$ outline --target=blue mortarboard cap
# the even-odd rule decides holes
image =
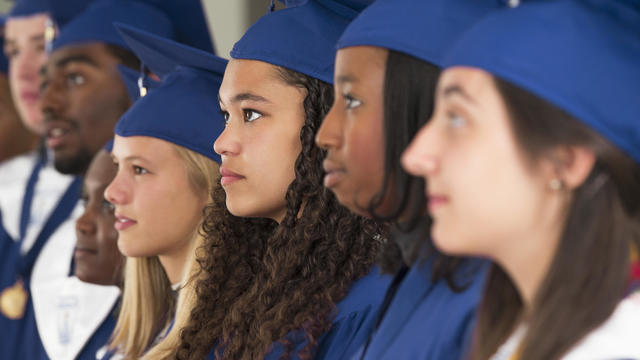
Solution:
[[[373,4],[364,10],[347,28],[337,43],[337,49],[353,46],[374,46],[402,52],[437,66],[442,66],[442,58],[446,49],[462,32],[491,11],[503,7],[498,0],[376,0]]]
[[[105,148],[103,149],[109,153],[112,153],[113,148],[113,144],[114,140],[112,139],[110,139],[105,145],[103,148]]]
[[[207,23],[201,2],[201,0],[146,0],[150,3],[153,4],[164,11],[169,16],[174,25],[175,35],[175,40],[184,44],[212,53],[216,53],[208,30]],[[136,24],[131,24],[138,27]]]
[[[600,133],[640,162],[640,2],[627,0],[565,0],[553,1],[523,2],[519,7],[495,12],[474,25],[450,50],[443,61],[445,66],[469,66],[483,69],[496,76],[529,91],[564,110]]]
[[[165,140],[197,152],[220,163],[220,156],[213,151],[212,146],[213,142],[223,130],[225,121],[220,111],[217,96],[227,61],[207,52],[127,26],[119,25],[118,29],[129,46],[151,71],[162,78],[162,82],[146,96],[138,100],[121,118],[115,128],[115,133],[120,136],[149,136]],[[167,64],[173,64],[172,68]]]
[[[8,60],[5,55],[3,50],[1,51],[4,47],[4,35],[2,35],[1,37],[0,35],[0,73],[6,74],[8,71]],[[4,16],[0,16],[0,27],[4,27],[6,21],[6,17]]]
[[[59,27],[63,26],[71,20],[88,6],[91,0],[17,0],[8,17],[25,17],[43,13],[45,13],[52,17],[52,18]]]
[[[235,59],[243,59],[258,60],[290,69],[324,81],[329,83],[333,83],[333,74],[336,42],[348,24],[372,1],[356,0],[309,0],[304,4],[269,13],[258,20],[233,47],[230,56]]]
[[[52,51],[65,46],[91,42],[99,42],[119,46],[126,49],[127,45],[119,35],[113,25],[114,22],[133,25],[150,32],[166,37],[174,37],[174,30],[173,25],[168,16],[162,10],[145,2],[132,0],[96,0],[83,12],[61,29],[60,33],[53,43]]]

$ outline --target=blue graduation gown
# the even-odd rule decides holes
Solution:
[[[318,340],[318,348],[314,359],[348,359],[363,345],[375,325],[378,311],[391,280],[390,276],[381,274],[379,268],[374,266],[369,274],[355,282],[351,287],[346,297],[336,304],[338,312],[332,323],[332,328]],[[296,349],[292,354],[291,359],[299,359],[296,355],[297,351],[303,349],[305,345],[303,334],[291,334],[288,339],[297,344]],[[282,347],[276,342],[273,350],[266,355],[265,359],[274,360],[279,359],[283,351]],[[214,350],[207,356],[207,360],[215,360]]]
[[[475,310],[482,294],[486,269],[486,263],[477,260],[458,271],[467,274],[472,269],[478,268],[469,278],[470,284],[462,293],[454,293],[447,285],[446,281],[431,282],[433,260],[429,259],[424,261],[419,260],[408,272],[400,284],[377,330],[373,335],[369,346],[363,358],[362,347],[351,359],[357,360],[362,359],[421,359],[456,360],[461,359],[469,342],[474,320]]]

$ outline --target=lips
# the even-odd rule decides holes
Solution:
[[[245,177],[225,167],[220,167],[221,180],[220,181],[222,186],[225,186],[233,183],[240,180],[245,179]]]
[[[92,255],[96,255],[97,254],[97,250],[80,246],[76,246],[74,250],[74,258],[76,258],[76,259]]]
[[[447,196],[439,194],[429,194],[428,197],[428,204],[429,212],[433,214],[434,211],[436,211],[443,206],[449,203],[449,199]]]
[[[36,91],[24,90],[20,92],[20,98],[23,102],[27,104],[32,105],[36,103],[40,100],[40,95],[39,91]]]
[[[54,122],[46,122],[46,129],[45,133],[46,137],[46,146],[51,149],[55,149],[63,146],[68,139],[68,134],[74,129],[69,122],[59,121]]]
[[[344,177],[346,173],[345,169],[336,162],[328,159],[323,160],[323,168],[325,172],[323,183],[326,188],[331,188],[337,185]]]
[[[116,215],[116,221],[114,225],[115,229],[120,232],[125,230],[137,224],[137,221],[121,215]]]

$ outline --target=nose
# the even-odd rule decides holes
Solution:
[[[76,230],[77,234],[88,235],[92,235],[96,233],[95,217],[92,210],[88,206],[84,212],[76,221]]]
[[[340,126],[340,120],[337,116],[336,104],[335,102],[323,120],[321,125],[316,135],[315,141],[317,146],[325,150],[340,148],[342,141],[342,130]]]
[[[438,171],[439,163],[435,150],[436,146],[436,139],[432,136],[433,128],[433,121],[430,121],[418,132],[407,148],[403,153],[401,160],[404,169],[410,174],[426,178],[428,176],[432,175]]]
[[[41,90],[41,109],[46,121],[46,119],[61,113],[64,108],[66,96],[64,89],[55,82],[51,81]]]
[[[127,190],[126,181],[123,176],[118,170],[118,172],[112,181],[105,189],[104,194],[104,198],[111,203],[117,206],[126,204],[128,201],[130,196]]]
[[[230,122],[225,128],[215,141],[213,147],[215,152],[222,156],[231,156],[239,154],[241,148],[239,139],[238,138],[237,131]]]

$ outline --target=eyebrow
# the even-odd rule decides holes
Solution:
[[[259,102],[270,103],[272,102],[261,96],[254,94],[246,92],[245,93],[241,93],[236,95],[231,99],[230,103],[235,103],[246,100]],[[218,95],[218,101],[223,104],[224,104],[219,94]]]
[[[71,63],[77,62],[87,64],[96,68],[98,68],[99,67],[97,63],[91,58],[88,56],[81,54],[75,54],[61,59],[56,62],[55,66],[59,68],[64,67]]]
[[[357,83],[359,80],[357,78],[350,74],[345,74],[347,75],[342,75],[338,76],[335,80],[336,84],[355,83]]]
[[[46,40],[44,34],[38,34],[30,37],[29,37],[28,41],[31,42],[38,42]],[[5,42],[6,44],[15,45],[16,41],[14,39],[5,37]]]
[[[471,96],[459,85],[455,84],[446,87],[441,91],[441,95],[444,97],[448,97],[456,94],[460,96],[469,102],[475,104],[475,102]]]

